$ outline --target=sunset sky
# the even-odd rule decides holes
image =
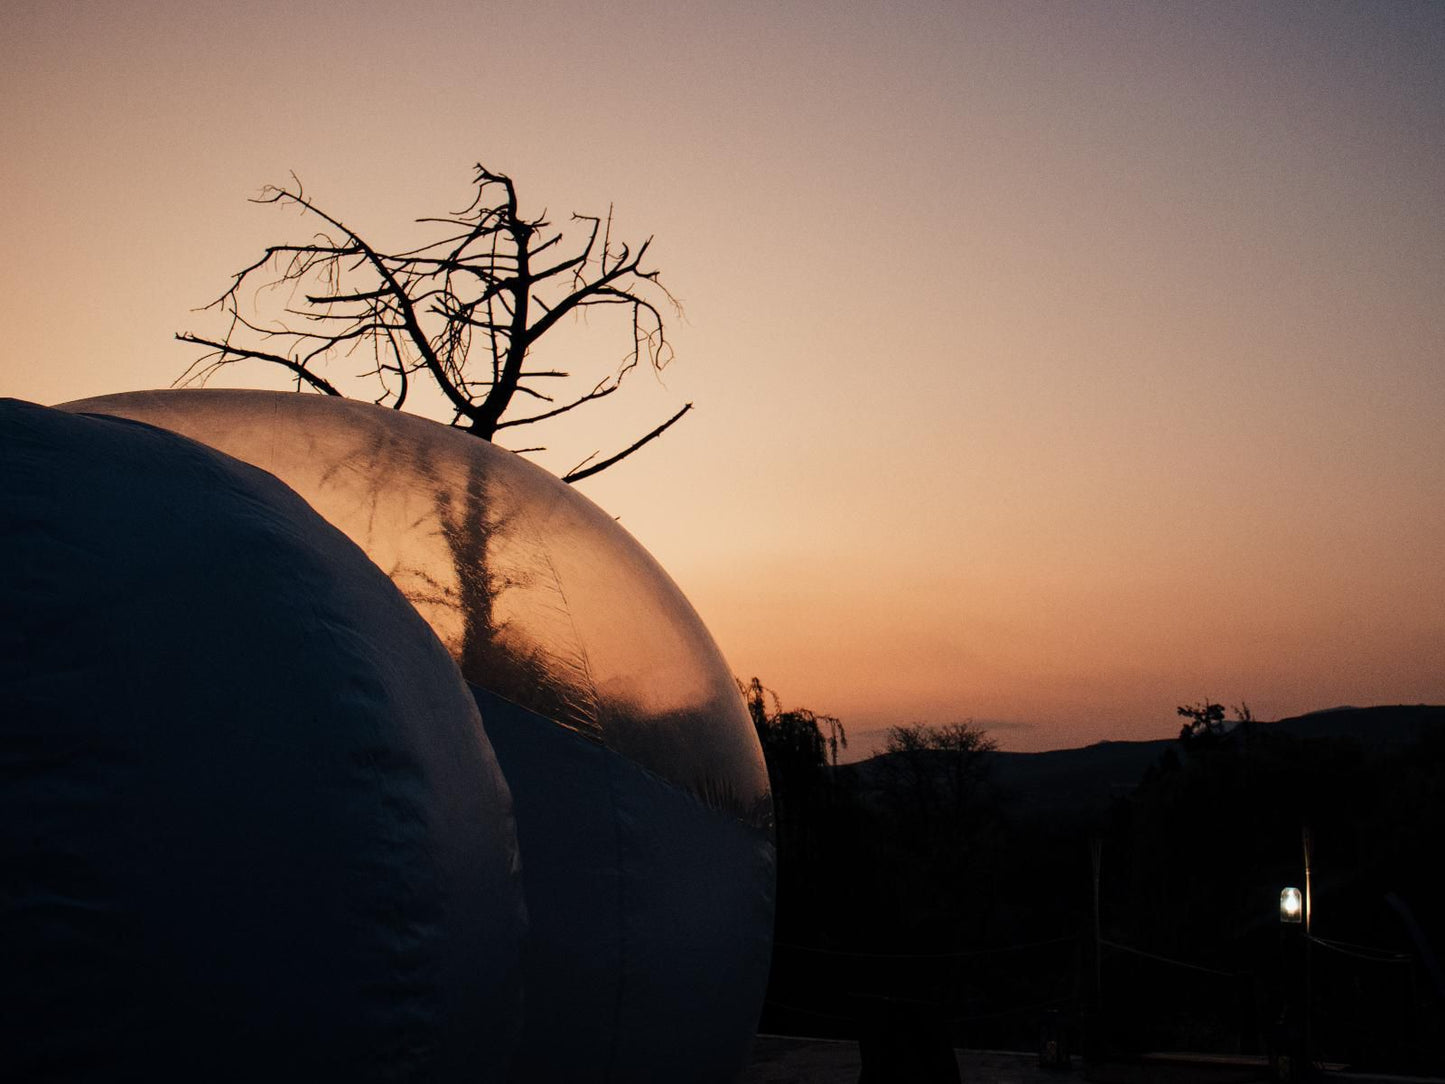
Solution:
[[[196,355],[172,333],[216,328],[195,313],[270,241],[304,236],[296,216],[246,200],[294,170],[317,201],[386,244],[421,239],[411,220],[464,206],[475,161],[514,176],[527,214],[614,211],[623,237],[654,236],[655,265],[687,311],[671,330],[678,358],[659,382],[639,373],[605,409],[536,434],[559,472],[595,450],[612,451],[690,400],[697,410],[658,444],[582,487],[655,553],[699,609],[738,676],[758,676],[791,705],[837,714],[857,734],[896,723],[977,720],[1008,749],[1038,749],[1177,733],[1175,705],[1210,697],[1267,719],[1340,704],[1445,702],[1445,3],[626,3],[14,2],[0,22],[0,321],[0,394],[46,403],[170,384]],[[626,343],[604,324],[564,336],[569,364],[597,379],[618,361]],[[265,370],[235,368],[222,385],[277,386]]]

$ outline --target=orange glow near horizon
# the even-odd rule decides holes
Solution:
[[[1438,5],[945,4],[919,0],[870,11],[820,5],[540,3],[504,13],[444,2],[418,14],[368,2],[339,22],[322,6],[150,3],[33,5],[12,16],[0,53],[3,129],[0,393],[47,403],[171,383],[193,356],[170,337],[207,319],[193,312],[297,219],[244,200],[294,169],[313,196],[361,229],[405,242],[413,219],[464,203],[474,160],[511,173],[530,213],[614,210],[620,237],[654,237],[655,263],[688,312],[672,329],[678,359],[658,381],[636,373],[622,394],[533,438],[554,471],[620,445],[691,400],[698,409],[660,443],[582,487],[654,553],[693,601],[740,677],[758,676],[786,702],[838,715],[855,734],[897,723],[977,720],[1007,748],[1034,749],[1177,733],[1174,705],[1208,697],[1273,718],[1341,704],[1445,702],[1445,309],[1445,9]],[[550,348],[582,378],[616,363],[625,344],[596,325],[566,330]],[[273,373],[235,369],[231,386],[279,386]]]

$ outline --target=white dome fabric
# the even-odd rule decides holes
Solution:
[[[0,959],[0,1041],[7,1076],[25,1080],[354,1081],[503,1079],[519,1034],[525,914],[509,794],[465,684],[443,647],[387,578],[360,551],[275,478],[174,434],[116,419],[88,417],[0,400],[0,774]]]
[[[287,393],[193,390],[116,395],[69,404],[64,408],[134,418],[185,434],[275,474],[361,547],[415,605],[456,659],[482,709],[482,717],[514,797],[529,917],[524,1029],[512,1079],[520,1081],[727,1081],[742,1071],[761,1006],[771,947],[773,860],[770,794],[761,750],[730,671],[693,609],[649,555],[606,514],[550,474],[507,451],[435,422],[353,401]]]

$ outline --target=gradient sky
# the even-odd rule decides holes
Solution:
[[[411,240],[410,220],[464,205],[474,161],[513,175],[528,213],[615,210],[623,236],[655,235],[656,266],[687,308],[667,375],[545,434],[553,470],[618,446],[691,399],[698,409],[657,446],[582,486],[659,557],[701,611],[735,670],[862,732],[894,723],[978,720],[1008,748],[1034,749],[1176,733],[1175,705],[1210,697],[1271,718],[1344,703],[1445,702],[1445,4],[1437,3],[537,3],[21,2],[7,4],[0,41],[0,321],[0,393],[43,402],[169,384],[195,355],[171,334],[210,327],[193,314],[269,241],[296,236],[296,217],[245,200],[294,170],[319,202],[383,243]],[[599,376],[623,348],[605,326],[557,344]],[[235,368],[226,384],[268,387],[268,373]]]

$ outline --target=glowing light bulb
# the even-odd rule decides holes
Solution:
[[[1300,890],[1294,887],[1286,887],[1280,893],[1280,921],[1284,923],[1301,923],[1303,912],[1303,899]]]

